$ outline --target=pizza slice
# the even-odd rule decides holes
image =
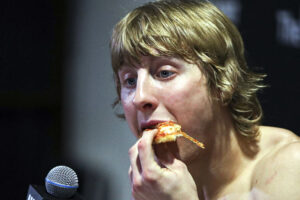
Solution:
[[[200,142],[183,132],[181,130],[181,126],[171,121],[167,121],[169,122],[163,122],[156,125],[156,128],[159,130],[154,138],[154,144],[176,141],[176,138],[179,137],[183,137],[191,141],[201,148],[205,148],[203,143]]]

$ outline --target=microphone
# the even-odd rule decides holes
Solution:
[[[31,185],[29,187],[27,196],[27,200],[64,200],[62,199],[69,200],[83,200],[81,196],[76,192],[78,188],[79,184],[78,183],[78,179],[77,175],[74,170],[66,166],[57,166],[50,170],[45,179],[45,186]]]

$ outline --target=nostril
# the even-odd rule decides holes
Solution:
[[[143,107],[144,109],[147,108],[152,108],[152,104],[150,103],[146,103]]]

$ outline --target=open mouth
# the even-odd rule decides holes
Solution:
[[[153,125],[151,126],[144,127],[143,126],[142,131],[154,129],[156,128],[156,125]]]
[[[166,121],[164,120],[150,120],[152,121],[142,122],[141,125],[141,130],[144,131],[148,129],[148,130],[151,129],[155,129],[157,125],[158,124]]]

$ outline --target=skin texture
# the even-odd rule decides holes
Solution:
[[[298,189],[300,185],[300,152],[299,138],[287,130],[270,127],[260,127],[261,136],[255,145],[255,149],[245,150],[245,146],[250,146],[234,129],[228,109],[210,96],[207,90],[205,78],[197,65],[186,62],[178,58],[173,58],[144,56],[140,58],[142,63],[131,66],[125,63],[119,71],[119,76],[121,84],[121,100],[126,119],[132,132],[139,140],[130,148],[129,153],[131,165],[129,171],[133,199],[138,200],[157,199],[161,200],[204,199],[296,199],[300,196]],[[206,150],[201,149],[184,138],[178,138],[176,142],[157,145],[151,145],[157,129],[144,131],[145,128],[151,128],[157,123],[170,120],[180,124],[184,132],[204,143]]]

